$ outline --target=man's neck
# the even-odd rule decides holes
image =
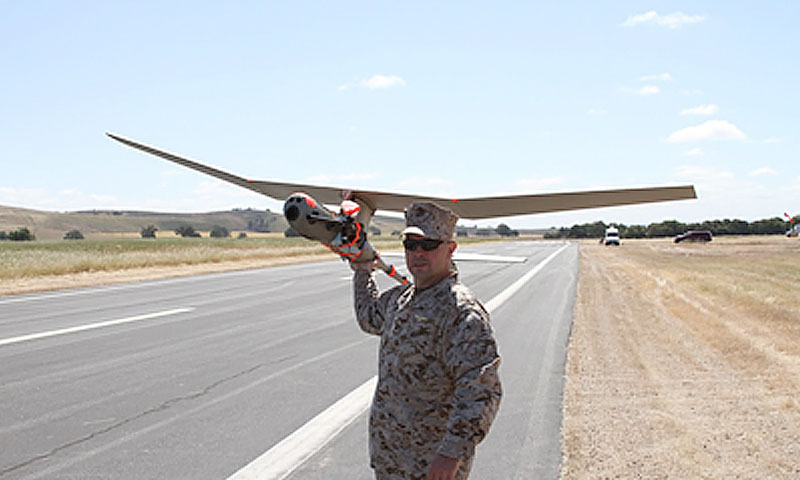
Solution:
[[[414,282],[415,288],[418,290],[423,290],[437,285],[444,280],[452,275],[455,272],[449,271],[437,277],[433,277],[430,279],[426,279],[426,281],[418,281],[415,277]]]

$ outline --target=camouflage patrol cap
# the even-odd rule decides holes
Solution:
[[[403,230],[402,235],[414,234],[422,236],[426,238],[448,241],[452,239],[458,217],[451,210],[442,207],[431,202],[417,202],[410,205],[405,211],[405,215],[407,228]]]

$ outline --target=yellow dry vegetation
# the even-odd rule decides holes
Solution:
[[[66,288],[79,287],[235,270],[240,270],[336,258],[328,249],[321,244],[297,237],[285,238],[283,234],[250,234],[246,239],[178,238],[161,237],[157,240],[121,237],[66,241],[0,242],[0,296]],[[371,244],[380,251],[396,250],[401,246],[398,237],[376,236],[370,239]],[[490,241],[498,239],[468,238],[458,240],[462,243],[473,243]]]
[[[627,241],[620,247],[581,244],[578,296],[568,354],[564,404],[562,479],[629,478],[800,478],[800,242],[780,236],[719,238],[708,244],[674,244],[668,240]]]

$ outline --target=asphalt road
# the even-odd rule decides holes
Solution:
[[[228,479],[376,375],[377,338],[361,333],[353,318],[349,267],[335,260],[318,263],[23,296],[0,298],[0,479]],[[505,393],[500,411],[487,439],[480,445],[471,479],[554,479],[559,477],[561,404],[565,353],[575,297],[577,276],[577,245],[568,245],[531,277],[531,269],[565,245],[545,242],[518,242],[470,247],[463,251],[528,256],[526,264],[461,263],[461,277],[490,308],[503,362],[500,371]],[[342,424],[339,434],[312,451],[287,479],[369,479],[365,412]],[[527,273],[530,279],[508,298],[500,295]],[[386,277],[380,283],[387,288],[393,283]]]

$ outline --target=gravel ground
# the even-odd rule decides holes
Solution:
[[[774,238],[753,240],[724,240],[705,245],[674,245],[668,241],[626,242],[620,247],[604,247],[591,243],[581,244],[578,298],[568,354],[564,406],[562,479],[638,478],[645,479],[800,479],[800,248],[796,239]]]

